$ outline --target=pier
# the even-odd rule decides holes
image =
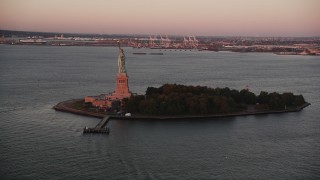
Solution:
[[[83,134],[94,133],[102,133],[109,134],[110,130],[109,128],[105,127],[109,121],[111,117],[104,114],[86,111],[76,109],[71,105],[79,101],[79,99],[73,99],[71,100],[70,100],[58,103],[58,104],[53,107],[55,110],[60,111],[69,112],[75,114],[88,116],[93,117],[102,118],[102,119],[94,128],[84,127],[83,132]]]
[[[110,116],[106,116],[95,126],[97,127],[91,128],[85,127],[83,130],[83,134],[92,133],[104,133],[109,134],[110,131],[109,128],[105,127],[109,121],[110,120]]]

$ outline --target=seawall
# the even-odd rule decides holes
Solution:
[[[99,118],[102,118],[106,116],[105,114],[97,113],[86,111],[76,109],[72,107],[72,104],[80,100],[78,99],[71,99],[73,100],[69,100],[61,102],[54,106],[53,108],[58,111],[67,112],[75,114],[87,116]]]
[[[196,119],[205,119],[220,118],[231,117],[244,116],[257,115],[276,114],[283,113],[296,112],[300,111],[310,105],[312,105],[310,103],[306,103],[293,109],[281,110],[255,111],[257,112],[241,112],[225,114],[200,115],[192,115],[170,116],[134,116],[136,115],[130,116],[110,116],[110,119],[134,120],[163,120]],[[82,115],[99,118],[103,118],[108,115],[102,113],[88,112],[90,111],[80,110],[76,109],[72,107],[72,103],[73,103],[80,100],[78,99],[74,99],[65,101],[59,103],[53,107],[55,110],[60,111],[67,112],[75,114]]]

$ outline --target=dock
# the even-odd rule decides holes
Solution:
[[[95,126],[97,127],[91,128],[85,127],[83,130],[83,134],[94,133],[103,133],[108,134],[110,133],[110,129],[106,127],[105,127],[109,121],[110,120],[110,116],[106,116]]]

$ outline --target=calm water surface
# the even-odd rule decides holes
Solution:
[[[133,55],[132,52],[160,52],[157,50],[124,48],[127,59],[126,63],[131,91],[142,94],[148,86],[159,86],[165,83],[177,83],[191,85],[204,85],[212,87],[226,87],[241,89],[246,85],[255,93],[262,91],[292,92],[296,94],[302,94],[312,105],[300,112],[296,113],[203,120],[157,121],[138,121],[112,120],[108,125],[111,130],[110,135],[82,135],[82,127],[87,126],[94,126],[100,121],[98,119],[54,111],[52,107],[60,101],[114,91],[117,60],[117,48],[93,47],[2,46],[0,53],[0,179],[179,179],[320,179],[320,57],[302,56],[278,56],[273,54],[183,51],[163,51],[164,55]]]

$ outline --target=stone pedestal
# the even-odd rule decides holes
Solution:
[[[111,95],[115,98],[120,99],[127,98],[131,96],[131,92],[129,90],[128,81],[128,77],[126,73],[119,73],[117,74],[116,83],[116,88],[113,94]]]

